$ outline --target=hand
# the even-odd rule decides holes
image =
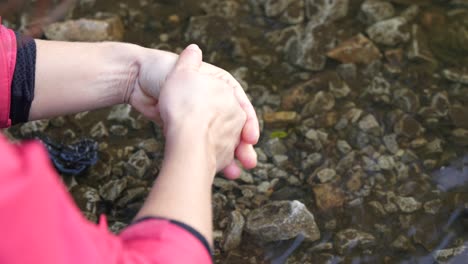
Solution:
[[[213,160],[217,172],[231,164],[234,158],[234,151],[239,142],[241,132],[246,120],[246,115],[235,96],[235,87],[222,76],[216,76],[202,71],[202,51],[195,45],[191,45],[183,51],[161,90],[159,100],[159,109],[169,147],[172,142],[183,137],[195,138],[191,140],[207,140],[208,146],[207,157]]]
[[[166,80],[166,78],[176,63],[177,55],[168,52],[146,49],[140,56],[140,68],[137,80],[134,87],[131,86],[125,97],[130,104],[147,117],[157,122],[160,121],[158,100],[160,91]],[[235,154],[237,158],[245,169],[250,169],[256,166],[257,158],[256,153],[253,148],[253,144],[257,144],[259,137],[259,129],[258,120],[254,109],[241,86],[230,73],[224,70],[210,64],[202,63],[199,68],[199,72],[228,82],[233,87],[236,98],[247,116],[247,120],[243,128],[239,144],[236,149]],[[226,177],[232,179],[237,178],[241,172],[234,160],[223,170]]]

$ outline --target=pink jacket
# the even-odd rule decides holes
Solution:
[[[43,145],[37,142],[27,142],[20,145],[12,145],[0,134],[0,264],[14,264],[52,264],[113,263],[117,264],[184,263],[213,263],[207,247],[193,230],[168,220],[150,219],[130,225],[118,237],[107,230],[105,219],[101,217],[101,224],[98,226],[86,220],[76,206],[51,164]],[[0,127],[10,126],[9,116],[10,104],[10,87],[13,75],[16,55],[16,39],[12,31],[0,25]]]

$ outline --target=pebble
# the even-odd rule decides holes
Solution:
[[[403,32],[401,28],[408,22],[404,17],[395,17],[390,19],[389,19],[378,22],[369,27],[366,31],[370,38],[377,43],[392,46],[405,42],[409,41],[411,36],[409,32]]]
[[[343,207],[345,196],[343,191],[339,188],[335,186],[330,183],[326,183],[324,184],[320,184],[312,186],[312,191],[313,189],[316,204],[319,210],[323,211],[327,211],[331,209]]]
[[[345,154],[349,153],[352,149],[352,147],[344,140],[338,140],[337,143],[337,147],[341,154]]]
[[[118,179],[120,180],[115,180],[109,181],[102,186],[99,190],[99,194],[103,199],[107,201],[114,202],[121,194],[126,188],[127,186],[127,180],[125,179]]]
[[[225,232],[224,240],[223,249],[227,251],[230,251],[236,248],[241,244],[242,238],[242,234],[245,224],[245,220],[242,214],[238,211],[232,211],[230,215],[230,223],[228,227]]]
[[[290,111],[284,111],[282,112],[274,112],[264,113],[263,115],[263,119],[267,127],[278,127],[290,125],[297,123],[299,120],[299,116],[296,112]]]
[[[364,232],[351,228],[349,228],[338,232],[335,237],[335,245],[338,252],[340,255],[346,254],[350,251],[357,248],[361,250],[371,248],[375,245],[375,238],[372,234]]]
[[[127,163],[126,164],[126,168],[130,174],[131,174],[140,178],[144,176],[146,172],[149,168],[151,164],[151,160],[149,158],[146,154],[144,150],[140,150],[135,153],[131,155]]]
[[[336,175],[336,171],[334,169],[326,168],[321,170],[317,173],[317,176],[320,182],[323,183],[329,182],[333,180],[334,179]]]
[[[436,199],[429,201],[425,203],[424,203],[423,207],[425,212],[429,214],[433,214],[433,215],[437,214],[440,210],[442,206],[442,201],[440,199]]]
[[[407,213],[411,213],[416,211],[420,209],[422,206],[421,202],[417,201],[415,198],[411,197],[406,197],[396,196],[394,200],[402,212]]]
[[[42,133],[48,128],[50,122],[48,121],[50,120],[36,120],[38,121],[34,121],[28,122],[22,125],[20,129],[21,135],[25,137],[33,135],[33,134]]]
[[[86,19],[84,18],[76,20],[69,20],[64,22],[52,23],[44,28],[44,33],[48,40],[67,41],[98,42],[103,41],[122,41],[124,34],[124,27],[121,20],[117,15],[109,18],[100,20],[96,19]]]
[[[102,121],[100,121],[97,123],[91,128],[90,133],[91,137],[95,138],[99,138],[108,137],[109,135],[108,129],[107,128]]]
[[[362,3],[361,8],[361,15],[362,19],[365,23],[370,24],[393,17],[395,13],[395,10],[393,6],[390,2],[378,0],[367,0]]]
[[[368,114],[360,120],[358,124],[359,128],[365,132],[370,133],[375,132],[379,132],[380,128],[379,124],[376,119],[372,114]]]
[[[370,64],[372,61],[379,60],[382,56],[379,50],[374,44],[374,43],[367,38],[363,34],[359,34],[347,40],[346,40],[333,49],[327,52],[327,56],[343,63]]]
[[[307,241],[317,241],[320,237],[320,230],[315,222],[314,215],[307,209],[305,205],[295,199],[294,201],[277,201],[271,202],[257,209],[254,209],[248,216],[245,230],[255,237],[264,242],[268,242],[292,239],[302,234]]]

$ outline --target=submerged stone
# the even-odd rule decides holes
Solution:
[[[403,31],[402,27],[408,23],[406,19],[402,17],[396,17],[390,19],[381,21],[369,27],[366,31],[370,38],[377,43],[392,46],[399,44],[403,42],[407,42],[410,38],[410,33]]]
[[[242,240],[242,234],[245,224],[245,220],[242,214],[238,211],[232,211],[231,214],[230,219],[230,223],[225,233],[225,238],[223,246],[224,250],[229,251],[234,249],[238,247],[240,244]]]
[[[84,41],[89,42],[112,41],[122,41],[124,34],[124,26],[119,16],[114,16],[109,18],[100,20],[96,19],[87,19],[69,20],[64,22],[52,23],[44,28],[44,33],[48,39],[52,40],[67,41]]]
[[[333,49],[327,52],[327,56],[331,58],[335,59],[343,63],[355,63],[368,64],[372,62],[381,58],[382,56],[378,48],[368,39],[362,34],[359,34],[347,40],[346,40]]]
[[[364,232],[355,229],[349,228],[351,229],[346,229],[341,231],[336,234],[335,239],[336,248],[339,254],[346,254],[351,251],[357,248],[360,249],[367,249],[375,246],[375,238],[372,234]]]

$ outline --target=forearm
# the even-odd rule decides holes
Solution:
[[[166,150],[165,157],[161,171],[144,205],[138,214],[136,219],[148,216],[157,216],[179,221],[184,223],[190,226],[202,234],[209,242],[212,246],[212,218],[211,195],[211,188],[213,177],[215,173],[215,164],[214,160],[209,160],[208,145],[206,140],[201,137],[193,141],[194,136],[189,134],[198,129],[191,129],[179,134],[175,137],[171,137],[166,144]]]
[[[37,53],[35,81],[35,94],[30,111],[29,120],[35,120],[100,108],[124,102],[125,89],[135,81],[138,70],[138,49],[134,45],[111,43],[74,43],[36,40]]]

